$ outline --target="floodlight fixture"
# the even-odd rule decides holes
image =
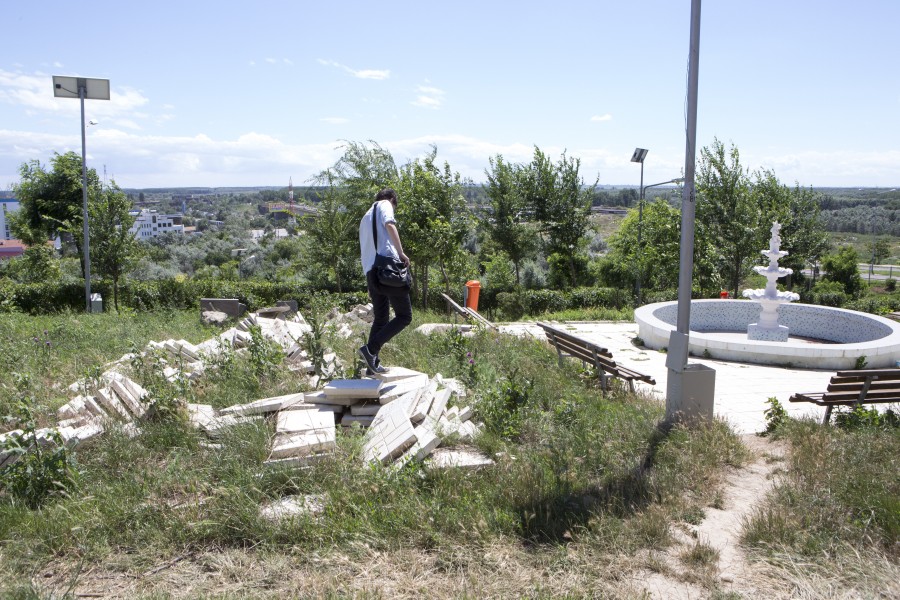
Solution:
[[[635,162],[643,164],[643,163],[648,152],[648,149],[640,148],[636,148],[631,158],[631,162]]]
[[[88,192],[86,158],[86,129],[84,99],[110,100],[110,80],[104,79],[64,76],[52,76],[54,96],[60,98],[80,99],[81,108],[82,167],[83,199],[83,232],[84,242],[83,246],[84,260],[86,310],[91,313],[91,286],[88,205]],[[96,125],[97,121],[91,121],[91,125]]]

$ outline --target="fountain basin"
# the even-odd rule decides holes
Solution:
[[[900,324],[880,316],[844,309],[797,303],[781,305],[778,310],[778,322],[790,329],[790,336],[786,342],[747,339],[747,326],[758,321],[762,306],[752,301],[710,299],[691,301],[689,350],[692,355],[702,356],[706,350],[712,358],[750,363],[834,370],[854,369],[859,356],[865,356],[868,368],[893,368],[900,357]],[[639,334],[648,348],[657,349],[666,348],[677,321],[677,301],[646,305],[635,310],[635,319],[639,327]]]

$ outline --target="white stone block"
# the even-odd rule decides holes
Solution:
[[[327,429],[320,429],[303,433],[284,435],[276,435],[269,459],[275,459],[292,456],[301,456],[332,449],[336,447],[336,432],[334,427]]]
[[[384,406],[374,419],[364,439],[363,454],[364,460],[385,464],[399,456],[417,441],[417,437],[405,408],[401,403],[392,403]]]
[[[296,393],[279,396],[266,398],[245,404],[231,406],[220,410],[220,414],[227,414],[250,415],[264,414],[286,409],[304,403],[304,393]]]
[[[363,427],[370,427],[376,416],[353,415],[351,414],[344,414],[341,420],[341,425],[345,427],[349,427],[356,423]]]
[[[422,392],[417,401],[415,406],[412,411],[410,417],[413,423],[419,423],[423,421],[427,415],[437,390],[437,381],[431,380]]]
[[[342,380],[333,380],[326,385],[323,390],[326,396],[330,398],[343,398],[372,399],[379,398],[382,392],[383,382],[373,379],[346,379]]]
[[[495,464],[493,460],[487,456],[476,450],[462,447],[456,447],[454,448],[439,448],[433,452],[426,464],[433,468],[452,468],[475,469],[481,468]]]
[[[321,391],[306,393],[303,400],[307,403],[321,406],[326,405],[335,405],[343,407],[351,406],[361,402],[362,400],[358,398],[341,396],[328,396],[322,389]]]
[[[389,367],[386,373],[374,374],[372,377],[385,382],[395,382],[406,378],[426,375],[423,373],[403,367]]]
[[[367,403],[363,404],[356,404],[350,407],[352,416],[375,416],[381,408],[383,406],[378,403]]]
[[[428,384],[428,379],[427,375],[421,374],[414,376],[405,378],[388,383],[385,383],[381,391],[379,400],[382,404],[386,404],[396,399],[413,390],[417,390],[425,388]]]
[[[132,420],[131,416],[109,387],[105,387],[97,389],[94,396],[98,401],[107,411],[110,415],[123,420],[127,422]]]
[[[474,414],[474,410],[469,406],[464,407],[459,409],[458,413],[458,417],[461,422],[465,422],[472,418]]]
[[[334,429],[335,425],[334,413],[325,411],[299,409],[301,410],[285,410],[278,413],[277,417],[276,432],[280,434],[285,433],[289,434],[298,433],[323,429]]]
[[[436,392],[434,399],[428,413],[427,418],[435,422],[437,422],[443,414],[450,397],[451,393],[450,389],[444,388]]]
[[[424,424],[413,428],[418,439],[396,463],[403,464],[411,460],[422,461],[430,455],[441,443],[441,439],[429,425]]]

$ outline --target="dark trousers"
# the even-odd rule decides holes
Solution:
[[[367,344],[369,351],[373,354],[378,354],[383,345],[399,333],[412,322],[412,310],[409,289],[391,288],[379,285],[374,268],[367,273],[367,288],[373,307],[374,318]],[[389,308],[394,309],[394,318],[389,320]]]

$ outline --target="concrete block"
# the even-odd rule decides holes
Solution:
[[[356,404],[350,407],[352,416],[375,416],[381,408],[383,406],[378,403],[367,403],[363,404]]]
[[[356,423],[363,427],[370,427],[376,416],[358,416],[350,414],[344,414],[341,420],[341,425],[345,427],[349,427]]]
[[[399,380],[417,376],[422,376],[426,374],[420,372],[402,367],[390,367],[386,373],[374,374],[372,377],[385,382],[395,382]]]
[[[109,387],[103,387],[96,390],[94,396],[101,405],[107,410],[110,415],[123,420],[127,422],[132,420],[131,415]]]
[[[315,515],[323,513],[325,509],[325,495],[308,495],[304,496],[288,496],[260,506],[260,516],[271,521],[279,521],[283,519],[305,515]]]
[[[255,415],[275,412],[304,403],[304,393],[294,393],[285,395],[261,399],[250,403],[239,405],[235,405],[219,410],[220,414]]]
[[[236,299],[206,298],[200,298],[200,311],[216,311],[225,313],[230,317],[241,317],[246,311],[246,305],[241,303]]]
[[[443,414],[450,397],[451,393],[450,389],[444,388],[436,392],[434,399],[428,413],[427,418],[435,422],[437,422]]]
[[[382,404],[386,404],[402,396],[410,391],[425,388],[428,384],[428,376],[423,374],[409,377],[385,384],[381,391],[379,400]]]
[[[413,423],[419,423],[423,421],[427,415],[437,390],[437,381],[431,380],[421,393],[411,413],[410,417]]]
[[[333,380],[326,385],[323,390],[326,396],[330,398],[342,398],[373,399],[378,398],[381,394],[384,383],[374,379],[345,379],[343,380]]]
[[[91,414],[102,419],[108,418],[108,415],[105,410],[103,410],[95,398],[91,396],[83,396],[83,400],[86,407]]]
[[[120,379],[113,379],[110,383],[110,387],[116,396],[132,415],[139,418],[144,416],[146,411],[138,398],[133,395]]]
[[[384,406],[374,418],[364,439],[363,456],[367,462],[377,462],[384,464],[398,457],[417,441],[417,436],[404,406],[400,403],[393,403]]]
[[[298,410],[285,410],[278,413],[277,417],[276,432],[280,434],[285,433],[300,433],[310,431],[325,429],[334,429],[335,425],[335,419],[333,413],[327,411],[309,410],[302,409]]]
[[[412,460],[421,462],[431,454],[441,443],[441,439],[430,426],[424,424],[414,428],[418,440],[401,457],[396,463],[403,464]]]
[[[459,398],[465,397],[467,393],[464,385],[458,380],[454,378],[443,378],[439,373],[436,377],[440,386],[450,389],[453,395],[457,396]]]
[[[296,434],[284,435],[276,435],[269,459],[285,458],[291,456],[303,456],[322,451],[334,449],[336,445],[336,432],[333,426],[331,428],[314,430]]]
[[[201,404],[187,403],[186,407],[190,423],[198,428],[205,430],[214,423],[216,415],[216,411],[211,405]]]
[[[75,429],[67,443],[77,446],[99,435],[104,432],[104,428],[101,422],[95,420]]]
[[[464,407],[459,409],[458,413],[458,417],[461,422],[465,422],[472,418],[474,414],[473,408],[469,406]]]
[[[69,419],[76,418],[82,415],[89,414],[89,412],[86,407],[82,396],[76,396],[57,409],[57,417],[60,419]]]
[[[353,397],[339,396],[327,396],[324,390],[319,390],[321,391],[306,393],[304,401],[309,404],[322,405],[335,405],[345,407],[354,405],[363,401],[362,399]]]
[[[480,452],[474,449],[462,447],[456,447],[452,448],[439,448],[433,452],[431,456],[425,463],[432,468],[450,468],[477,469],[491,466],[495,464],[492,459]]]
[[[472,441],[480,431],[472,421],[466,421],[459,426],[457,430],[457,434],[462,440],[467,441]]]
[[[459,414],[459,408],[455,406],[445,409],[444,416],[450,420],[461,421],[458,416]]]

